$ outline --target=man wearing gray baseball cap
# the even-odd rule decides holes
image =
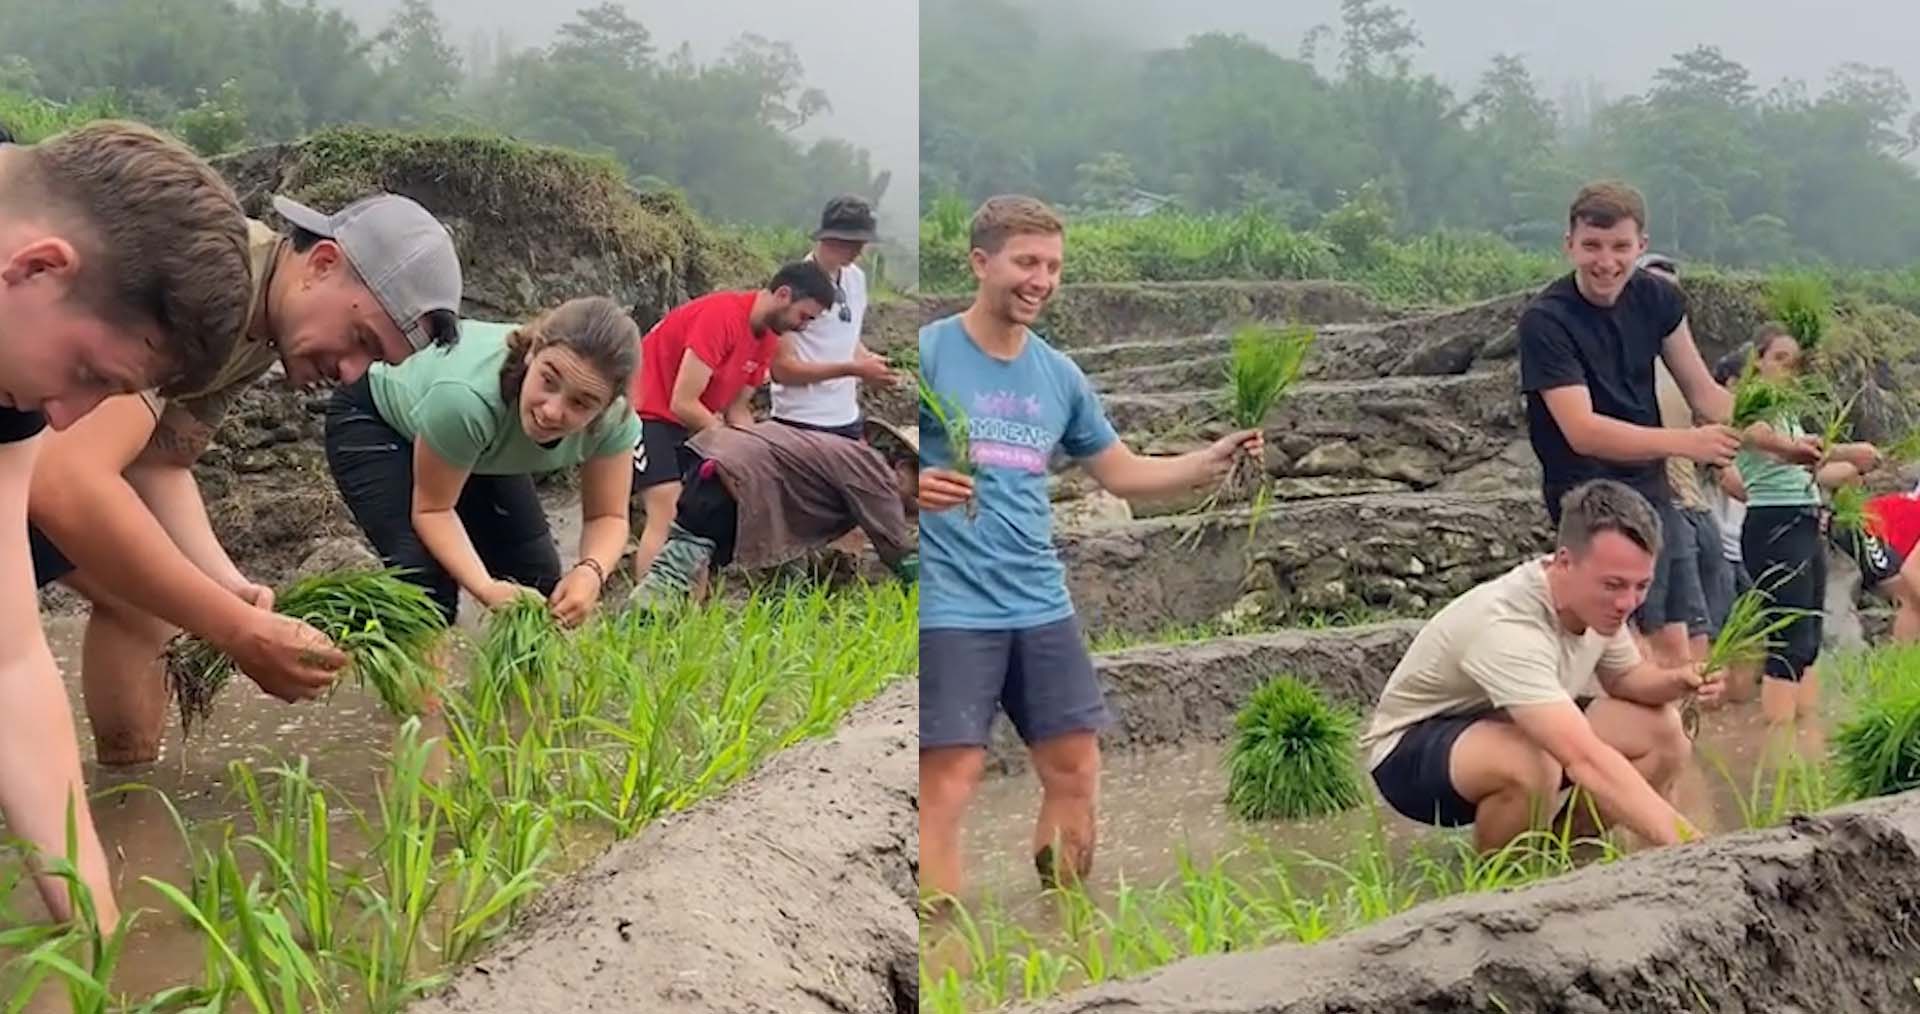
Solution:
[[[375,361],[398,362],[424,347],[455,343],[463,280],[452,236],[425,208],[403,196],[379,193],[327,214],[277,195],[271,204],[289,226],[284,233],[250,220],[251,278],[236,277],[232,284],[252,286],[248,325],[229,358],[204,388],[171,398],[152,390],[113,398],[63,433],[55,434],[36,467],[29,508],[37,583],[61,580],[93,603],[83,649],[85,701],[102,765],[142,763],[158,758],[167,700],[161,656],[176,627],[197,634],[230,656],[265,692],[289,702],[317,697],[330,687],[347,658],[317,629],[272,612],[273,592],[242,574],[216,537],[191,469],[238,398],[278,362],[294,388],[358,380]]]

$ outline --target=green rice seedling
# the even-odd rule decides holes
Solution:
[[[517,597],[492,612],[478,652],[478,664],[473,691],[480,699],[494,698],[503,703],[510,691],[528,713],[533,713],[542,694],[557,689],[564,670],[563,652],[566,648],[564,633],[544,601],[530,595]]]
[[[1920,461],[1920,427],[1915,427],[1882,448],[1884,455],[1891,461],[1905,463]]]
[[[1358,771],[1353,759],[1359,718],[1347,709],[1330,705],[1318,692],[1290,676],[1280,676],[1257,689],[1236,718],[1236,737],[1228,754],[1229,778],[1228,804],[1234,813],[1246,820],[1298,819],[1340,812],[1359,805],[1363,798]]]
[[[66,989],[69,1010],[77,1014],[104,1014],[113,1009],[110,985],[140,911],[125,913],[112,933],[102,933],[97,903],[78,870],[78,832],[75,803],[70,793],[66,808],[63,855],[49,855],[20,839],[9,839],[4,847],[19,856],[19,871],[34,866],[65,884],[72,920],[69,925],[7,923],[0,931],[0,952],[23,951],[11,964],[22,968],[22,980],[7,1002],[7,1011],[23,1011],[48,978],[57,976]]]
[[[1843,402],[1834,397],[1821,398],[1821,426],[1822,446],[1830,449],[1847,441],[1851,434],[1851,417],[1853,409],[1865,388],[1861,388]]]
[[[1868,527],[1868,506],[1869,496],[1865,488],[1856,484],[1847,484],[1833,490],[1830,497],[1831,527],[1835,532],[1854,538],[1863,536]]]
[[[1833,735],[1831,751],[1840,791],[1852,799],[1864,799],[1901,792],[1920,786],[1920,681],[1909,679],[1885,684],[1879,691],[1861,702],[1856,715],[1839,724]]]
[[[1763,580],[1734,600],[1719,633],[1709,646],[1703,669],[1707,679],[1721,679],[1730,667],[1757,665],[1765,660],[1768,643],[1809,610],[1769,606],[1770,590],[1784,579],[1781,567],[1777,566],[1762,576]],[[1681,705],[1683,722],[1690,737],[1697,734],[1699,717],[1697,700],[1690,697]]]
[[[944,438],[948,451],[948,462],[943,466],[963,476],[974,477],[978,472],[971,454],[970,419],[958,400],[947,397],[932,387],[923,374],[915,373],[921,412],[931,416]],[[970,522],[977,517],[977,498],[970,498],[966,505],[966,516]]]
[[[1823,277],[1815,274],[1794,272],[1776,276],[1767,286],[1765,301],[1770,315],[1784,325],[1804,350],[1811,352],[1819,346],[1833,315],[1834,299],[1831,284]]]
[[[1757,371],[1757,360],[1751,360],[1736,381],[1733,390],[1734,404],[1731,423],[1737,428],[1744,429],[1759,421],[1776,427],[1805,414],[1813,404],[1803,385],[1796,382],[1768,380]]]

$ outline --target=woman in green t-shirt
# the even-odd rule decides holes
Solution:
[[[326,447],[330,470],[353,515],[386,564],[410,569],[412,579],[428,589],[450,621],[456,613],[460,588],[490,609],[537,590],[562,624],[579,624],[597,604],[606,577],[627,544],[632,452],[641,432],[637,415],[623,398],[637,364],[640,333],[634,321],[610,298],[592,297],[571,300],[523,325],[462,321],[458,343],[416,352],[399,365],[377,364],[359,381],[336,392],[327,410]],[[565,578],[532,475],[582,466],[580,558]]]
[[[1746,512],[1740,537],[1743,563],[1755,587],[1770,593],[1774,607],[1803,611],[1768,647],[1762,686],[1762,707],[1769,724],[1780,725],[1812,716],[1817,703],[1815,668],[1823,634],[1822,614],[1827,576],[1825,545],[1822,535],[1822,500],[1813,470],[1780,457],[1795,445],[1819,445],[1819,438],[1806,434],[1799,420],[1790,414],[1750,425],[1735,463],[1746,494]],[[1793,383],[1803,367],[1802,349],[1781,325],[1767,324],[1755,336],[1756,371],[1765,381]],[[1872,446],[1847,444],[1825,449],[1822,461],[1851,460],[1856,453],[1873,454]]]

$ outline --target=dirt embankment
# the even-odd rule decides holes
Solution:
[[[1257,687],[1283,672],[1301,679],[1334,700],[1366,713],[1372,707],[1391,672],[1422,624],[1415,619],[1352,628],[1276,632],[1177,645],[1147,646],[1095,656],[1096,670],[1115,722],[1101,734],[1102,750],[1122,751],[1225,738],[1231,734],[1235,715]],[[1004,718],[997,720],[989,747],[989,769],[996,774],[1012,774],[1027,767],[1026,751]]]
[[[1160,1014],[1428,1014],[1435,1011],[1651,1014],[1709,1011],[1725,1014],[1861,1014],[1920,1010],[1920,932],[1920,794],[1909,794],[1762,831],[1733,835],[1591,867],[1510,893],[1470,895],[1431,904],[1325,943],[1187,960],[1136,980],[1092,988],[1031,1012],[1049,1014],[1137,1011]]]
[[[660,822],[541,896],[511,940],[462,972],[444,991],[409,1008],[416,1014],[676,1011],[739,1014],[807,1014],[811,1012],[911,1012],[917,1008],[916,681],[906,680],[854,711],[833,739],[799,745],[775,757],[754,778],[709,802]]]

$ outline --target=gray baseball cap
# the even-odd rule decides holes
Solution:
[[[432,340],[421,319],[433,311],[446,311],[458,318],[462,292],[462,273],[450,230],[419,204],[404,196],[383,193],[357,201],[328,216],[280,195],[272,196],[273,209],[295,226],[337,243],[370,290],[416,351],[426,347]]]

